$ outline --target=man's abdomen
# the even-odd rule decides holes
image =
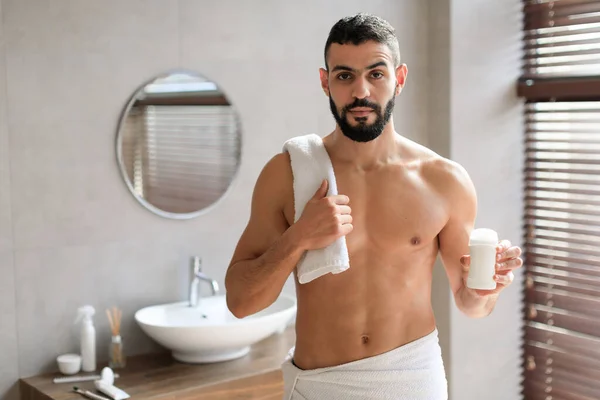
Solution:
[[[371,304],[365,308],[357,304],[354,309],[346,307],[330,307],[323,305],[317,308],[303,309],[301,303],[299,304],[296,326],[297,335],[294,362],[300,369],[311,369],[332,366],[350,362],[384,353],[423,337],[435,329],[435,320],[429,302],[398,298],[386,304],[379,302]],[[414,305],[422,303],[419,308]]]

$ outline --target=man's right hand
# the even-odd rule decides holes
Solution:
[[[349,200],[348,196],[342,195],[326,196],[328,188],[328,180],[323,180],[320,187],[313,196],[306,204],[301,216],[296,223],[292,226],[296,232],[303,247],[307,250],[317,249],[326,247],[342,236],[349,234],[353,229],[351,212],[351,208],[348,206]]]

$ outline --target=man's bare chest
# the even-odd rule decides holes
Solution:
[[[381,250],[399,250],[403,248],[416,248],[427,245],[435,239],[447,221],[448,211],[444,200],[434,186],[422,179],[418,173],[409,172],[389,174],[384,173],[368,175],[340,174],[336,177],[339,193],[349,196],[353,220],[354,230],[347,238],[350,248],[359,249],[365,246]]]

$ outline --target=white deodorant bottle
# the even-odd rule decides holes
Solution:
[[[494,280],[496,260],[496,247],[498,243],[498,236],[496,232],[490,229],[480,228],[472,231],[469,244],[470,250],[470,267],[467,282],[467,287],[473,289],[488,290],[492,290],[496,288],[496,281]]]
[[[95,309],[91,306],[88,305],[78,308],[78,317],[76,322],[82,321],[80,338],[82,365],[82,370],[86,372],[96,371],[96,333],[92,318],[95,313]]]

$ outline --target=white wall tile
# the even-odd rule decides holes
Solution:
[[[7,105],[5,59],[5,48],[4,41],[0,39],[0,252],[12,249],[12,231],[10,191],[10,181],[9,140],[6,119],[6,109]],[[0,5],[0,32],[2,32],[2,8]]]
[[[5,1],[5,32],[9,107],[8,119],[11,142],[11,158],[13,177],[13,215],[15,248],[25,248],[102,243],[158,234],[170,224],[142,209],[128,192],[117,168],[115,150],[116,129],[121,110],[137,87],[151,77],[179,65],[177,1],[122,1],[113,0],[100,3],[74,1],[46,2]]]
[[[99,362],[106,361],[110,332],[105,310],[115,305],[123,310],[122,332],[128,355],[159,350],[159,346],[152,342],[135,323],[133,315],[140,308],[154,304],[183,300],[187,297],[188,261],[185,246],[160,242],[124,242],[93,246],[79,246],[18,250],[15,257],[16,270],[18,327],[20,345],[20,375],[29,376],[55,369],[54,359],[60,354],[79,350],[79,326],[74,325],[78,307],[89,304],[96,308],[95,324],[97,331],[97,355]]]
[[[514,245],[521,245],[523,205],[522,201],[523,137],[523,107],[516,95],[516,83],[520,74],[521,20],[518,13],[520,2],[516,0],[493,2],[458,0],[452,2],[451,37],[452,44],[451,81],[451,157],[465,167],[470,174],[478,194],[478,216],[475,227],[487,227],[497,230],[502,239],[510,239]],[[509,400],[520,399],[522,327],[522,306],[521,273],[517,271],[515,282],[501,294],[495,310],[489,317],[478,320],[468,319],[454,309],[452,319],[452,396],[456,399],[472,399]]]
[[[0,364],[0,398],[8,400],[17,400],[19,395],[17,382],[18,378],[18,345],[16,321],[14,270],[12,242],[12,224],[11,220],[9,142],[6,120],[7,94],[6,96],[5,49],[4,41],[0,39],[0,278],[0,353],[2,357]],[[0,38],[3,27],[3,9],[0,3]]]
[[[14,274],[13,256],[12,251],[0,251],[0,289],[0,354],[2,354],[0,365],[0,398],[5,399],[17,399],[17,385],[19,364],[18,355],[18,346],[16,322]]]
[[[450,98],[451,94],[449,65],[451,60],[451,51],[449,30],[450,22],[450,8],[451,0],[438,0],[435,5],[429,2],[428,60],[427,67],[428,82],[427,89],[429,100],[427,109],[429,133],[427,143],[432,150],[444,157],[449,157],[451,137]],[[432,296],[432,307],[434,311],[444,363],[450,392],[453,386],[451,357],[452,353],[451,344],[452,329],[450,308],[455,306],[446,272],[439,257],[433,271]]]

